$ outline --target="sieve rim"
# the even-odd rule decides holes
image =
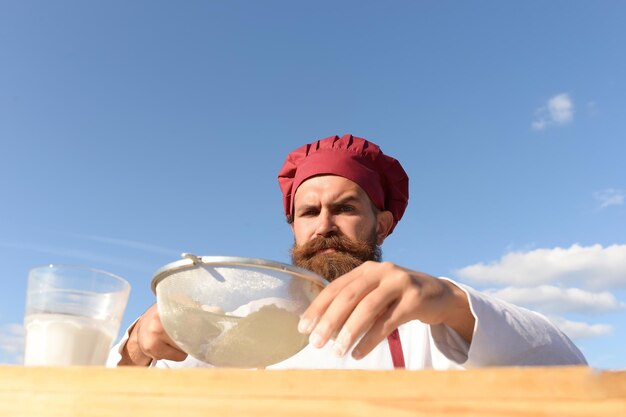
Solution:
[[[323,288],[327,286],[329,282],[320,276],[309,270],[292,265],[274,261],[258,258],[227,256],[204,256],[198,257],[193,255],[181,254],[185,259],[178,260],[167,264],[156,271],[151,281],[151,290],[156,296],[156,289],[159,283],[173,274],[185,270],[191,270],[199,265],[224,266],[245,266],[278,271],[287,272],[298,277],[311,281],[319,285]]]

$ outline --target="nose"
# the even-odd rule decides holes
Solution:
[[[328,237],[337,234],[338,230],[337,226],[334,220],[334,216],[324,209],[318,216],[318,221],[315,233],[318,236]]]

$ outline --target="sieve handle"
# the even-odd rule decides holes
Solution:
[[[202,263],[202,259],[197,256],[190,253],[183,253],[182,252],[181,257],[188,259],[190,259],[193,263],[195,265]]]

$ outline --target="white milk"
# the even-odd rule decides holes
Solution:
[[[72,315],[60,314],[47,314],[43,313],[27,315],[25,319],[26,336],[25,365],[58,366],[81,365],[104,365],[114,338],[118,330],[117,323]]]

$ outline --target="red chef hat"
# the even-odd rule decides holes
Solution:
[[[391,233],[402,216],[408,203],[409,192],[408,185],[408,176],[397,160],[384,154],[377,145],[362,138],[352,136],[348,134],[341,137],[333,136],[302,146],[289,154],[278,175],[279,184],[282,192],[285,214],[290,217],[293,211],[293,199],[298,188],[305,180],[318,175],[337,175],[348,179],[359,185],[368,195],[378,209],[390,211],[393,215],[394,223],[389,233]]]

